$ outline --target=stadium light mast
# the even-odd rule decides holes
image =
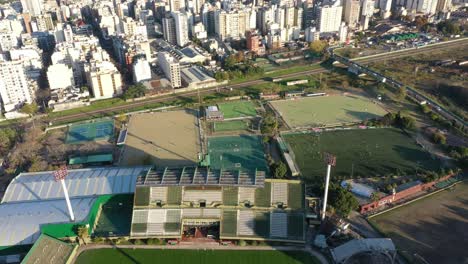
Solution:
[[[324,153],[324,160],[327,165],[327,171],[325,184],[325,188],[323,204],[322,216],[321,217],[322,221],[324,220],[326,215],[326,211],[328,195],[329,184],[331,169],[331,167],[336,165],[336,156],[333,155],[329,153]]]
[[[75,219],[72,207],[70,201],[67,188],[65,183],[65,179],[68,174],[68,170],[66,166],[62,166],[62,167],[53,173],[54,178],[56,182],[60,181],[62,186],[62,188],[65,198],[67,205],[68,210],[70,218],[72,222],[76,220]]]

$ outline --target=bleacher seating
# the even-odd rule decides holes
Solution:
[[[255,188],[243,187],[239,187],[239,202],[249,201],[252,203],[254,203],[255,199]]]
[[[185,190],[183,194],[183,199],[181,199],[185,202],[188,201],[197,203],[201,200],[205,200],[206,201],[206,205],[209,205],[214,202],[221,202],[222,200],[222,191],[220,190],[205,190],[201,191],[193,190]]]
[[[239,210],[238,214],[237,231],[238,235],[243,236],[251,236],[255,235],[255,230],[254,232],[255,224],[255,215],[254,211],[250,210]]]
[[[150,201],[153,202],[158,201],[158,200],[163,202],[164,204],[167,200],[167,187],[151,187]]]
[[[181,202],[182,195],[182,191],[180,187],[172,186],[168,186],[167,189],[167,203],[171,205],[179,205]]]
[[[166,210],[164,209],[151,209],[153,210],[149,210],[148,223],[162,223],[166,221]]]
[[[256,212],[255,215],[255,234],[256,236],[265,237],[269,237],[270,233],[270,213],[268,212]]]
[[[282,203],[285,205],[289,204],[288,203],[288,184],[284,182],[273,182],[272,185],[272,195],[271,193],[272,199],[271,197],[272,201],[273,204]]]
[[[288,184],[288,207],[292,209],[299,209],[304,207],[304,191],[303,187],[305,187],[301,184]]]
[[[148,222],[148,218],[149,212],[148,210],[134,210],[133,213],[132,219],[132,223],[146,223]]]
[[[202,211],[202,216],[206,218],[220,218],[221,216],[221,209],[211,208],[203,208]]]
[[[303,239],[304,229],[304,223],[305,225],[304,219],[304,215],[301,213],[292,213],[288,214],[288,225],[287,223],[288,229],[288,238],[301,240]]]
[[[222,236],[235,237],[237,234],[237,210],[229,211],[231,210],[224,210],[223,213],[222,221],[221,226],[221,230],[220,232]]]
[[[167,209],[166,212],[166,222],[174,223],[175,222],[180,222],[181,218],[181,210],[179,209]]]
[[[264,188],[256,188],[255,193],[255,203],[254,201],[255,206],[264,207],[270,207],[271,205],[271,183],[269,182],[265,182]]]
[[[150,235],[163,235],[164,233],[164,223],[148,223],[147,234]]]
[[[182,209],[182,214],[183,218],[194,218],[201,217],[202,215],[202,209],[200,208],[191,208],[189,209]]]
[[[234,206],[238,205],[238,189],[241,189],[237,187],[225,186],[227,187],[223,187],[223,204],[229,206]]]
[[[270,237],[286,238],[288,233],[287,224],[287,214],[285,213],[281,213],[273,212],[272,214],[271,212],[270,225]]]

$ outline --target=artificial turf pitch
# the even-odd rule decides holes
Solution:
[[[145,263],[204,264],[212,263],[217,264],[221,263],[226,264],[297,264],[301,263],[306,264],[317,264],[320,262],[306,252],[300,251],[277,251],[241,250],[237,251],[231,250],[163,250],[141,249],[95,249],[86,251],[79,255],[75,263],[77,264],[108,263],[139,263],[143,264]]]
[[[220,110],[223,114],[225,119],[233,118],[246,117],[256,116],[256,112],[254,103],[250,101],[238,101],[234,102],[230,102],[217,104]]]
[[[269,169],[265,158],[265,154],[263,150],[263,144],[259,136],[245,135],[241,135],[239,136],[232,136],[214,137],[208,138],[208,151],[210,158],[211,168],[218,169],[231,169],[236,170],[240,169],[245,170],[254,170],[256,169],[266,171]]]
[[[217,132],[232,131],[243,130],[247,130],[248,128],[248,123],[242,120],[232,120],[234,121],[215,122],[214,124],[214,131]]]
[[[297,163],[304,178],[309,179],[317,179],[323,177],[325,174],[326,167],[323,160],[323,153],[328,152],[336,155],[336,166],[332,170],[332,176],[348,177],[367,177],[382,176],[391,174],[408,173],[413,173],[417,170],[435,170],[440,168],[440,161],[436,159],[432,159],[431,155],[420,147],[412,138],[400,129],[392,128],[384,128],[382,129],[352,130],[323,132],[321,133],[287,134],[282,136],[289,145],[293,152]]]
[[[335,95],[331,96],[311,97],[292,100],[271,101],[271,105],[280,113],[282,117],[290,127],[324,126],[329,125],[337,125],[363,121],[369,119],[377,118],[386,114],[385,110],[377,104],[363,97],[346,95],[346,96]]]

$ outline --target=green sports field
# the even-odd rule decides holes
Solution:
[[[263,144],[259,136],[245,135],[241,135],[239,136],[234,136],[212,137],[208,138],[208,153],[210,156],[211,167],[215,169],[232,169],[255,170],[255,169],[267,171],[268,167],[263,149]]]
[[[281,115],[287,124],[291,127],[323,126],[326,125],[338,125],[346,123],[357,122],[369,119],[380,117],[386,114],[385,110],[377,104],[366,98],[358,96],[342,95],[334,95],[332,96],[310,97],[291,100],[272,101],[271,104]]]
[[[142,264],[147,263],[176,264],[220,264],[218,263],[227,264],[316,264],[320,263],[317,259],[302,251],[259,251],[241,250],[237,251],[231,250],[162,250],[140,249],[97,249],[86,251],[79,255],[75,263],[77,264],[108,263],[122,264],[127,263],[138,263]]]
[[[314,133],[294,134],[282,135],[294,153],[295,160],[299,167],[302,175],[308,180],[321,179],[325,174],[325,166],[323,160],[323,152],[329,152],[336,155],[337,159],[337,163],[336,167],[332,169],[332,176],[349,177],[361,177],[382,176],[390,174],[409,172],[407,173],[413,173],[417,170],[435,170],[440,168],[440,161],[432,159],[430,154],[417,145],[415,141],[401,130],[394,128],[385,128],[381,129],[353,130],[345,130],[325,132],[318,134]]]
[[[69,127],[68,132],[66,139],[66,144],[77,144],[91,141],[102,140],[108,140],[112,138],[114,134],[114,125],[113,120],[97,120],[99,121],[74,124]]]
[[[225,119],[244,117],[247,117],[256,116],[256,112],[254,103],[250,101],[237,101],[233,102],[229,102],[217,104],[220,110],[223,114]]]
[[[213,127],[215,132],[234,131],[243,130],[247,130],[249,125],[248,124],[246,121],[242,120],[232,120],[234,121],[229,121],[217,122],[213,123]]]

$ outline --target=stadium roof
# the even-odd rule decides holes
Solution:
[[[44,224],[65,223],[70,221],[65,200],[50,200],[48,201],[24,202],[19,204],[17,203],[6,203],[0,204],[0,235],[0,246],[6,246],[26,244],[33,244],[40,235],[40,227]],[[75,216],[76,222],[82,221],[88,216],[89,211],[96,198],[71,199],[71,202]]]
[[[228,186],[240,186],[263,187],[265,180],[265,172],[261,171],[250,172],[238,170],[216,170],[205,167],[194,167],[170,168],[164,167],[166,168],[159,168],[155,170],[151,170],[146,174],[138,177],[136,185],[163,186],[172,186],[176,185],[181,186],[197,185]]]
[[[150,167],[104,167],[102,168],[93,168],[73,170],[69,170],[69,174],[65,181],[70,197],[83,197],[108,194],[133,193],[135,189],[136,178],[147,171]],[[12,180],[8,187],[2,200],[2,203],[18,202],[25,201],[33,201],[64,198],[60,183],[54,182],[53,171],[46,172],[22,173]]]
[[[74,246],[67,243],[44,234],[42,234],[35,243],[23,260],[21,264],[36,264],[61,263],[65,264],[72,253]]]
[[[356,254],[364,252],[370,252],[374,251],[379,252],[394,252],[396,249],[391,239],[387,238],[374,238],[370,239],[359,239],[361,240],[355,239],[350,241],[336,248],[332,249],[332,256],[336,263],[343,263],[349,258]]]

